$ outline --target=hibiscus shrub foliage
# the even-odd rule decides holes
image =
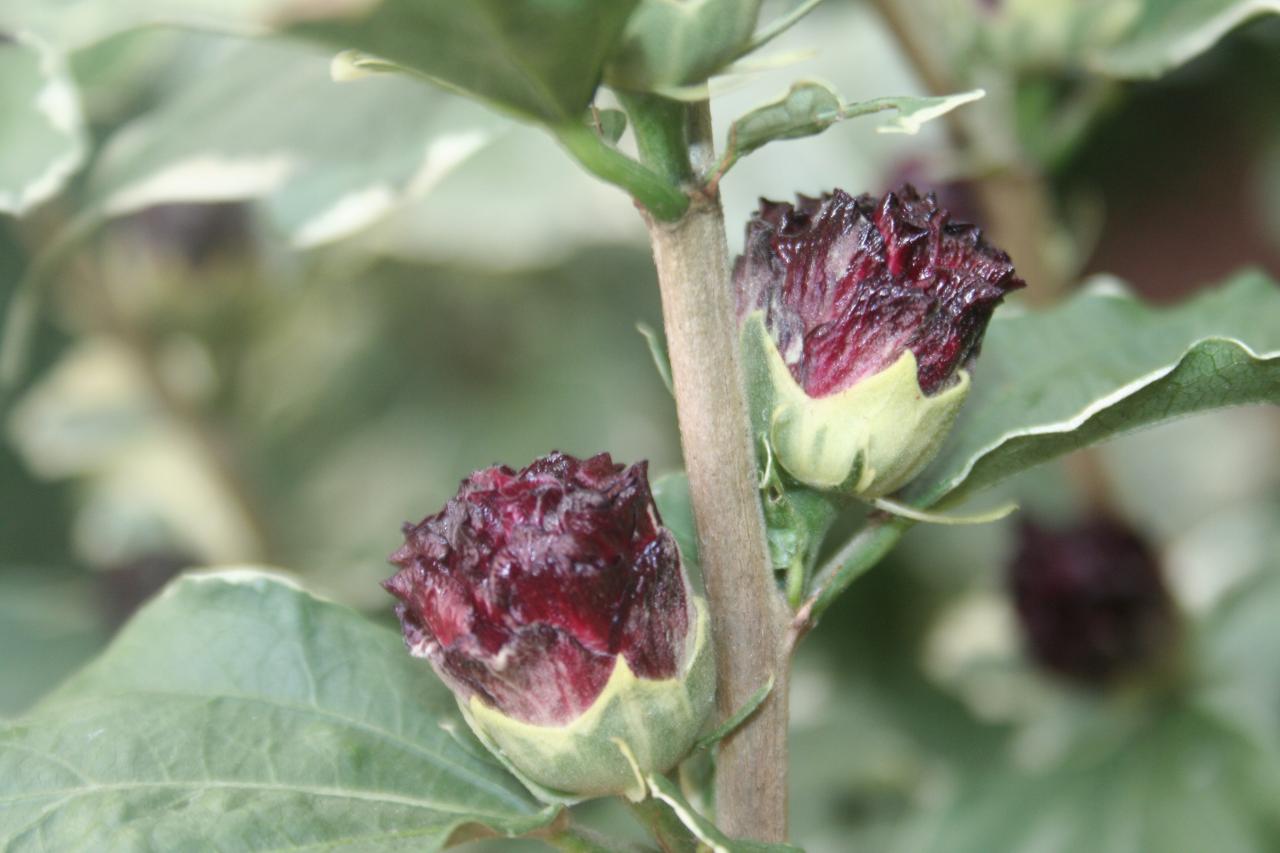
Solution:
[[[1243,0],[825,0],[79,0],[7,0],[0,10],[0,535],[0,846],[7,850],[437,850],[453,844],[580,851],[1262,851],[1280,848],[1280,687],[1269,651],[1280,641],[1280,303],[1274,92],[1280,83],[1280,7]]]

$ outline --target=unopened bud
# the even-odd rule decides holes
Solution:
[[[935,454],[958,414],[970,384],[965,368],[976,355],[992,312],[1007,292],[1024,286],[1006,254],[985,242],[976,226],[953,221],[932,195],[920,196],[910,185],[877,200],[837,190],[819,199],[801,197],[796,205],[765,201],[748,225],[745,251],[735,264],[734,283],[755,421],[785,471],[808,486],[874,498],[893,492],[914,477]]]
[[[635,773],[618,743],[625,742],[643,772],[666,772],[687,753],[713,703],[715,675],[706,605],[691,588],[675,538],[662,524],[650,492],[645,462],[624,468],[604,453],[585,460],[555,452],[518,471],[498,466],[473,473],[441,512],[405,528],[406,543],[390,558],[401,570],[383,585],[401,601],[396,608],[410,653],[427,659],[455,694],[470,725],[516,769],[538,784],[565,794],[622,794],[635,786]]]

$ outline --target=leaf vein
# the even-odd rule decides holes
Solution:
[[[425,757],[443,769],[450,772],[476,787],[484,789],[515,806],[525,808],[529,805],[528,801],[491,779],[487,779],[475,771],[447,758],[443,753],[431,750],[423,744],[374,725],[319,706],[313,707],[296,703],[284,702],[277,699],[236,693],[205,694],[148,689],[114,694],[100,694],[72,703],[64,703],[64,707],[72,705],[93,705],[102,699],[114,697],[127,698],[138,696],[159,697],[175,697],[196,700],[227,700],[262,704],[285,711],[327,719],[390,741]],[[79,773],[67,764],[67,770]]]

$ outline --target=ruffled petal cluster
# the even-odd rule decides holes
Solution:
[[[909,349],[915,356],[919,386],[928,395],[948,386],[977,353],[991,313],[1007,293],[1026,285],[1015,273],[1009,255],[985,242],[978,227],[953,220],[932,194],[923,195],[906,185],[878,200],[869,195],[852,196],[838,189],[819,198],[800,197],[795,205],[764,200],[747,227],[746,247],[733,270],[739,316],[762,310],[766,326],[795,381],[812,398],[834,395],[893,365]]]
[[[604,453],[585,460],[554,452],[519,471],[497,466],[471,474],[442,511],[404,529],[405,544],[390,557],[400,570],[383,585],[400,601],[396,609],[411,653],[427,658],[464,703],[474,696],[513,719],[536,725],[562,725],[579,717],[604,690],[620,655],[637,677],[656,680],[675,677],[684,662],[690,623],[689,594],[678,548],[671,533],[663,528],[649,489],[645,462],[624,468]]]

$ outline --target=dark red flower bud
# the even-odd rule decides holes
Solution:
[[[1018,549],[1011,564],[1009,581],[1024,640],[1032,657],[1046,669],[1076,682],[1100,686],[1123,675],[1143,671],[1165,655],[1176,638],[1177,616],[1155,553],[1141,537],[1115,520],[1099,518],[1065,529],[1051,530],[1027,521],[1022,525]]]
[[[877,201],[865,194],[855,198],[838,189],[820,198],[799,197],[797,205],[765,201],[747,226],[745,251],[734,267],[734,286],[757,419],[780,463],[796,478],[816,488],[839,488],[866,497],[877,497],[901,487],[931,459],[953,421],[968,390],[966,367],[976,354],[994,308],[1008,292],[1023,286],[1006,254],[985,242],[976,226],[953,221],[932,195],[920,196],[909,184]]]
[[[696,658],[706,661],[705,609],[690,589],[674,536],[663,526],[650,492],[645,462],[626,468],[604,454],[583,460],[555,452],[519,471],[497,466],[471,474],[441,512],[405,528],[405,544],[390,558],[401,570],[383,584],[400,602],[396,608],[410,652],[427,659],[456,694],[472,725],[502,745],[504,754],[518,765],[522,746],[506,742],[513,732],[525,739],[531,730],[571,728],[603,700],[616,700],[632,682],[674,684],[691,719],[681,722],[689,731],[671,738],[645,763],[646,744],[631,744],[643,763],[670,765],[679,755],[667,755],[671,749],[686,749],[710,705],[710,694],[690,701],[684,683]],[[600,792],[600,780],[585,780],[576,770],[566,779],[543,755],[522,768],[541,783],[564,790]],[[601,748],[612,755],[626,785],[634,778],[615,746],[606,742]],[[544,736],[529,750],[551,750]],[[603,730],[593,711],[589,728]]]
[[[919,385],[927,395],[943,387],[976,354],[992,312],[1007,292],[1026,286],[1016,275],[1008,255],[984,241],[977,226],[953,221],[931,193],[921,197],[909,183],[877,201],[867,194],[854,197],[838,189],[818,199],[800,196],[797,205],[762,200],[760,210],[747,226],[746,248],[733,271],[740,317],[763,308],[766,325],[794,378],[810,397],[822,397],[847,389],[860,380],[888,368],[908,349],[915,355]]]

